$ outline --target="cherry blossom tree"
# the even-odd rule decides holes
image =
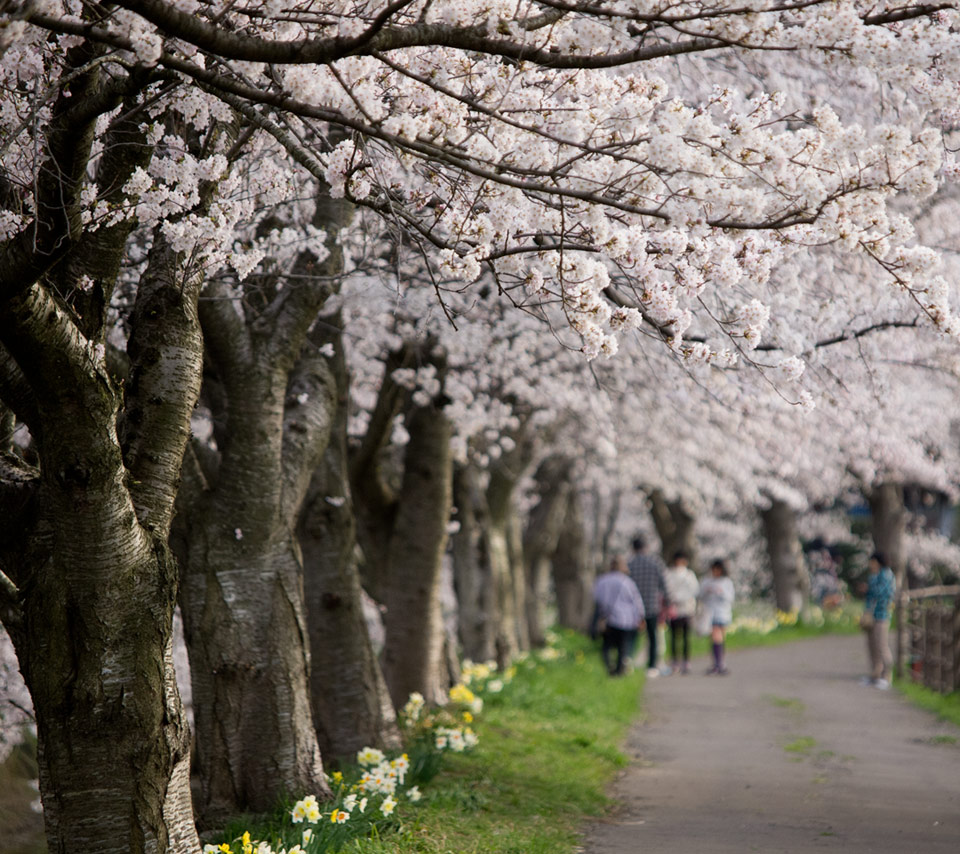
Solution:
[[[464,290],[485,271],[502,297],[527,312],[552,306],[574,337],[565,342],[590,358],[614,354],[624,333],[643,328],[652,342],[692,371],[732,366],[742,354],[770,353],[759,375],[790,384],[801,369],[793,349],[758,350],[778,308],[787,325],[795,306],[774,301],[771,273],[823,243],[869,264],[877,292],[907,296],[925,324],[956,334],[949,282],[936,274],[934,252],[918,243],[899,199],[928,197],[957,170],[938,127],[957,121],[956,13],[949,6],[817,2],[777,5],[515,3],[327,2],[296,10],[276,3],[233,4],[126,0],[109,8],[76,0],[11,1],[0,9],[0,66],[3,167],[0,177],[0,393],[4,425],[25,424],[30,448],[3,456],[0,609],[36,707],[42,762],[41,788],[51,849],[197,851],[189,788],[189,738],[173,679],[169,640],[179,572],[167,545],[190,419],[202,382],[200,289],[242,300],[242,282],[271,251],[267,200],[295,174],[311,185],[376,214],[449,290]],[[806,64],[854,67],[910,105],[897,120],[844,125],[829,104],[803,108],[774,93],[723,86],[703,97],[664,82],[671,62],[767,53],[793,52]],[[293,354],[252,347],[237,361],[218,357],[237,340],[213,341],[223,325],[202,323],[220,382],[257,385],[273,425],[300,411],[285,399]],[[215,551],[240,559],[238,529],[252,548],[280,541],[251,534],[279,504],[246,521],[256,496],[219,517]],[[447,437],[446,378],[434,395],[411,400],[439,450]],[[430,507],[434,533],[445,518],[447,456],[440,452]],[[254,454],[282,453],[286,438],[275,429]],[[224,488],[240,467],[222,447]],[[272,155],[237,167],[250,149]],[[114,310],[122,317],[118,339],[109,335]],[[303,466],[296,490],[302,499],[310,473]],[[265,176],[280,151],[287,167]],[[271,479],[265,500],[282,491]],[[282,504],[294,518],[300,501]]]

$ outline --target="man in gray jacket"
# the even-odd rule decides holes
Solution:
[[[646,542],[641,536],[637,536],[632,543],[634,553],[629,562],[630,575],[639,590],[646,611],[646,630],[648,641],[648,678],[659,676],[657,665],[658,656],[657,641],[657,627],[660,610],[665,596],[664,564],[660,556],[647,551]]]

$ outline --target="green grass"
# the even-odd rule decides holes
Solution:
[[[816,744],[816,740],[810,736],[800,736],[792,742],[784,746],[784,750],[790,753],[799,754],[804,756],[809,755]]]
[[[902,679],[895,682],[895,687],[915,704],[934,713],[940,718],[960,727],[960,692],[944,695],[920,685]]]
[[[783,708],[798,712],[803,711],[805,707],[804,703],[797,698],[786,698],[773,695],[764,695],[764,699],[776,707]]]
[[[631,722],[637,717],[642,678],[636,674],[613,680],[603,672],[595,647],[583,638],[565,634],[560,643],[566,654],[560,661],[540,662],[534,657],[519,666],[516,678],[501,693],[487,698],[485,709],[475,726],[481,742],[470,754],[451,757],[417,809],[407,812],[399,831],[380,840],[355,842],[349,850],[373,854],[521,854],[555,854],[573,849],[585,818],[601,815],[610,803],[604,792],[616,771],[628,761],[618,749]]]

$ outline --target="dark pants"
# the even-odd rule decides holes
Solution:
[[[686,616],[674,618],[670,622],[671,658],[674,664],[678,661],[677,648],[677,641],[678,635],[682,635],[682,655],[684,663],[688,662],[690,657],[689,642],[689,632],[690,618]]]
[[[637,633],[637,629],[620,629],[608,626],[603,633],[601,653],[605,667],[610,675],[619,675],[624,673],[626,663],[635,644]],[[610,652],[615,649],[617,654],[616,665],[612,666],[610,659]]]
[[[648,614],[646,618],[646,631],[648,642],[648,668],[656,668],[658,656],[657,641],[658,614]]]

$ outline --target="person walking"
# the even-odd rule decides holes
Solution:
[[[725,675],[729,673],[724,664],[725,648],[725,636],[727,628],[732,621],[732,606],[735,596],[735,591],[724,562],[718,559],[713,561],[710,567],[710,576],[704,580],[700,587],[699,598],[710,626],[714,665],[706,673]]]
[[[870,669],[870,675],[865,681],[870,685],[882,690],[889,689],[892,664],[892,656],[888,641],[891,603],[895,595],[896,583],[893,572],[885,563],[881,554],[875,552],[868,561],[869,574],[861,626],[866,634]]]
[[[606,669],[611,676],[621,675],[626,671],[627,663],[636,642],[637,635],[645,616],[643,600],[634,582],[630,577],[628,564],[622,555],[616,555],[612,560],[610,570],[597,579],[594,588],[596,631],[602,635],[601,655]],[[616,649],[616,664],[611,663],[611,653]]]
[[[648,662],[647,677],[652,678],[659,676],[658,663],[657,624],[662,603],[665,597],[664,566],[662,559],[658,555],[647,552],[645,539],[639,536],[632,541],[633,554],[629,563],[629,572],[639,591],[646,611],[646,631],[648,642]]]
[[[690,646],[689,641],[690,623],[696,609],[697,597],[700,587],[697,577],[689,567],[689,557],[684,551],[677,551],[674,556],[664,576],[667,605],[666,609],[670,632],[671,672],[689,673]],[[682,643],[682,664],[680,664],[677,650],[679,636]]]

